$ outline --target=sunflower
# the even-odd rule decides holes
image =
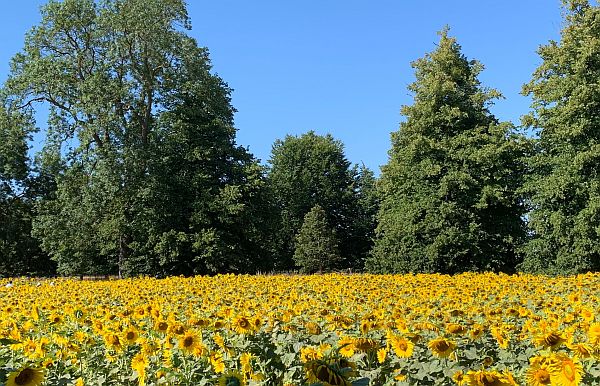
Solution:
[[[485,329],[481,324],[474,324],[471,328],[469,332],[470,339],[474,341],[479,339],[483,334]]]
[[[539,335],[534,339],[534,342],[537,346],[554,350],[561,346],[566,340],[560,333],[553,331],[547,333]]]
[[[238,372],[228,372],[219,377],[218,384],[218,386],[245,386],[246,384],[243,375]]]
[[[471,386],[512,386],[516,384],[510,375],[504,374],[499,372],[495,370],[490,371],[484,370],[478,371],[470,371],[467,373],[468,385]]]
[[[588,335],[588,339],[590,343],[591,344],[597,348],[600,348],[600,323],[594,323],[589,327],[587,335]]]
[[[131,364],[131,368],[137,372],[139,386],[145,385],[146,375],[146,369],[149,365],[149,360],[144,354],[140,352],[135,355],[132,359]]]
[[[463,335],[467,332],[467,328],[457,323],[449,323],[446,327],[447,332],[451,334],[458,335]]]
[[[403,358],[407,358],[411,356],[413,352],[414,344],[409,340],[405,338],[392,335],[388,336],[388,341],[390,345],[394,351],[397,356]]]
[[[444,358],[449,357],[456,348],[456,344],[452,341],[442,337],[437,338],[432,340],[428,343],[428,346],[431,350],[434,356]]]
[[[235,318],[234,319],[231,324],[231,329],[240,334],[249,334],[253,332],[254,332],[254,326],[248,318],[244,316],[239,316]]]
[[[167,321],[163,320],[157,320],[154,325],[154,329],[159,332],[164,333],[166,333],[169,328],[169,325]]]
[[[353,343],[355,347],[358,352],[365,352],[365,353],[374,351],[378,348],[379,344],[376,340],[369,338],[355,338]]]
[[[562,386],[577,386],[580,384],[583,373],[583,367],[577,358],[571,358],[564,354],[557,354],[552,358],[553,360],[551,366],[553,378],[556,380],[556,383]]]
[[[190,353],[194,353],[195,348],[197,347],[200,342],[197,335],[190,331],[186,331],[183,336],[178,339],[179,349],[185,352]]]
[[[321,361],[311,361],[305,365],[307,373],[308,382],[321,384],[323,386],[351,386],[352,384],[340,370],[342,370],[334,363],[332,364]]]
[[[460,370],[458,370],[453,374],[452,379],[458,386],[461,386],[466,385],[467,379],[465,376],[464,372]]]
[[[123,336],[125,341],[129,344],[133,344],[136,343],[139,337],[139,333],[135,328],[131,327],[125,331]]]
[[[387,356],[387,350],[384,348],[382,348],[377,351],[377,358],[379,363],[382,364],[384,363]]]
[[[6,382],[6,386],[40,386],[44,380],[44,375],[43,370],[29,367],[25,367],[20,370],[13,372],[9,374]]]
[[[551,375],[550,371],[548,367],[545,363],[535,363],[527,370],[526,375],[527,385],[532,386],[538,386],[551,385]]]

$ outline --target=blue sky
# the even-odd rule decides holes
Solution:
[[[492,110],[498,118],[515,122],[529,110],[530,99],[520,95],[522,84],[527,82],[540,61],[536,49],[551,39],[558,40],[562,23],[560,0],[515,0],[498,1],[484,0],[428,1],[406,0],[315,0],[293,1],[271,0],[188,0],[188,9],[193,28],[191,33],[201,45],[209,48],[214,69],[233,89],[233,104],[237,110],[238,143],[245,146],[264,162],[268,160],[273,142],[287,134],[297,135],[312,129],[321,134],[330,133],[345,144],[346,155],[351,162],[365,164],[379,174],[379,166],[386,163],[390,142],[390,133],[398,129],[401,105],[412,104],[412,97],[405,87],[415,79],[410,63],[435,48],[438,37],[436,33],[446,25],[450,26],[450,34],[456,37],[467,57],[481,61],[486,68],[480,77],[484,85],[498,89],[507,98],[497,102]],[[21,49],[25,33],[40,20],[39,9],[45,0],[4,1],[0,15],[0,81],[5,81],[10,58]]]

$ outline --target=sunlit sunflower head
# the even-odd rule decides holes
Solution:
[[[167,321],[163,320],[157,320],[154,324],[154,329],[159,332],[164,333],[165,333],[168,331],[169,325]]]
[[[254,326],[248,318],[244,316],[239,316],[235,318],[234,318],[231,324],[231,329],[240,334],[249,334],[253,332],[254,332]]]
[[[553,376],[556,380],[556,383],[563,386],[576,386],[580,384],[583,373],[583,367],[577,358],[571,358],[564,354],[557,354],[553,356],[553,360],[550,368]]]
[[[551,375],[549,367],[545,364],[538,364],[533,365],[527,370],[526,375],[527,384],[530,386],[538,386],[551,385]]]
[[[413,354],[414,346],[413,342],[403,337],[395,336],[388,336],[388,342],[397,356],[403,358],[408,358]]]
[[[456,344],[452,341],[442,337],[437,338],[432,340],[428,343],[428,346],[432,352],[432,354],[438,357],[449,357],[456,348]]]
[[[179,349],[185,352],[189,353],[193,353],[195,349],[200,343],[200,341],[197,335],[191,331],[187,331],[180,337],[178,341]]]
[[[136,343],[139,337],[139,333],[138,332],[135,328],[131,327],[127,329],[126,329],[123,336],[125,341],[129,344],[133,344]]]
[[[42,369],[40,369],[29,367],[25,367],[20,370],[13,372],[9,374],[6,382],[6,386],[40,386],[44,380],[44,373]]]
[[[592,346],[587,343],[571,343],[567,345],[571,350],[575,356],[581,359],[582,358],[589,358],[593,356],[594,354],[594,349]]]
[[[589,327],[588,332],[588,339],[590,343],[598,349],[600,348],[600,323],[594,323]]]
[[[228,372],[219,377],[218,384],[218,386],[245,386],[246,384],[243,375],[238,372]]]

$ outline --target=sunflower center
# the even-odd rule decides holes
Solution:
[[[133,331],[129,331],[126,336],[127,340],[133,340],[135,337],[135,333]]]
[[[436,349],[441,352],[443,352],[447,351],[450,347],[448,343],[445,341],[443,340],[436,343]]]
[[[545,370],[544,369],[540,369],[535,373],[535,377],[536,381],[542,384],[547,385],[545,384],[550,384],[550,377],[549,373]]]
[[[571,381],[573,381],[575,378],[575,372],[571,364],[569,363],[568,363],[564,365],[564,369],[563,371],[565,376]]]
[[[561,339],[559,338],[561,337],[554,333],[552,333],[548,335],[545,340],[548,346],[553,346],[559,343]]]
[[[194,338],[191,336],[187,336],[183,341],[183,346],[186,347],[190,347],[192,346],[194,342]]]
[[[18,385],[26,385],[34,379],[34,372],[32,369],[26,368],[21,371],[17,377],[15,377],[15,384]]]
[[[228,377],[226,380],[225,385],[228,386],[239,386],[241,385],[240,380],[236,377]]]

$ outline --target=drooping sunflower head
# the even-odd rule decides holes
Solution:
[[[345,374],[340,371],[339,366],[334,363],[327,363],[323,361],[311,361],[305,365],[308,381],[312,383],[318,383],[324,386],[351,386],[351,382],[347,379]]]
[[[450,356],[457,346],[454,342],[443,337],[439,337],[434,339],[428,343],[428,346],[434,355],[438,357],[446,357]]]
[[[511,386],[515,385],[514,380],[512,380],[512,376],[508,376],[495,370],[487,371],[489,370],[482,370],[478,371],[470,371],[467,373],[468,383],[469,386]]]
[[[227,372],[220,377],[218,382],[218,386],[245,386],[246,384],[243,375],[238,372]]]
[[[43,370],[35,368],[29,367],[25,367],[20,370],[10,373],[6,382],[6,386],[40,386],[44,380],[44,374]]]
[[[559,332],[553,331],[552,331],[538,335],[534,340],[534,343],[538,346],[545,348],[549,348],[549,349],[553,350],[557,348],[563,344],[567,340]]]

